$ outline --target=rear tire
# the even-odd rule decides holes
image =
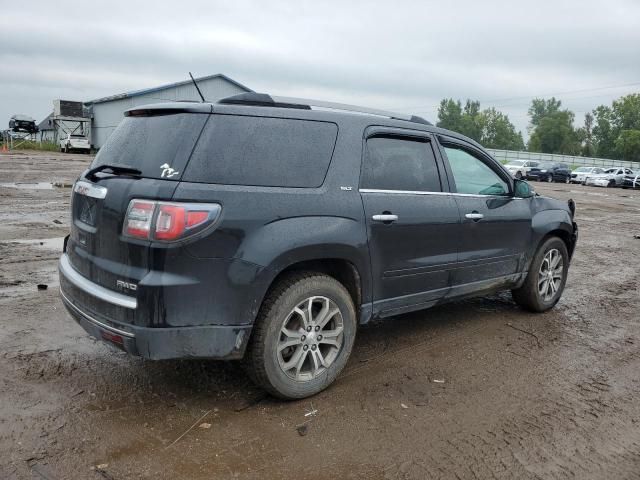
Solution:
[[[333,382],[345,366],[353,348],[357,326],[356,312],[352,299],[345,287],[333,277],[314,272],[296,272],[279,281],[269,292],[263,303],[254,327],[244,365],[249,375],[255,383],[274,396],[284,399],[300,399],[319,393]]]
[[[531,263],[528,274],[523,284],[520,288],[512,290],[512,297],[517,304],[526,309],[533,312],[544,312],[554,307],[561,297],[566,283],[569,263],[569,257],[566,245],[559,237],[554,236],[549,238],[540,246]]]

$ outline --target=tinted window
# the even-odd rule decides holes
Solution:
[[[209,115],[188,113],[166,115],[125,117],[100,150],[93,163],[92,167],[104,164],[119,164],[133,167],[141,171],[143,176],[153,178],[161,178],[165,164],[175,172],[171,177],[166,179],[179,180],[192,150],[206,120]]]
[[[366,188],[385,190],[426,191],[441,191],[440,180],[435,158],[430,142],[407,139],[384,137],[374,137],[368,139],[366,145],[366,153],[362,176],[361,187]]]
[[[509,191],[508,184],[494,171],[481,160],[464,150],[453,147],[445,146],[446,153],[454,178],[458,193],[489,195],[506,195]]]
[[[183,178],[184,181],[241,185],[295,187],[319,187],[323,182],[332,156],[337,134],[337,126],[332,123],[301,120],[227,115],[213,115],[205,127]]]

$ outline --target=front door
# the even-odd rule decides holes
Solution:
[[[453,197],[443,191],[441,179],[444,170],[434,154],[434,139],[422,131],[411,135],[378,131],[366,140],[366,145],[360,187],[366,218],[373,279],[373,314],[380,316],[387,316],[430,306],[447,293],[450,285],[449,271],[457,260],[457,246],[454,240],[459,224],[458,208]]]
[[[453,179],[451,187],[460,212],[461,222],[458,236],[458,264],[452,275],[452,289],[450,296],[461,296],[496,287],[500,284],[513,281],[524,266],[525,256],[532,234],[531,199],[516,198],[512,193],[513,184],[507,173],[502,170],[493,159],[469,144],[443,141],[443,148],[450,173]]]

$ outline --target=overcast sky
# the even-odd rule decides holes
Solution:
[[[0,27],[0,128],[6,128],[10,115],[20,112],[42,120],[51,110],[55,98],[85,101],[104,96],[184,80],[190,69],[197,77],[222,72],[256,91],[344,102],[419,114],[435,122],[438,102],[444,97],[480,99],[483,107],[494,106],[507,113],[519,129],[527,129],[526,111],[532,97],[555,95],[576,112],[577,122],[582,124],[584,113],[621,95],[640,91],[640,0],[522,0],[518,1],[474,0],[369,2],[316,0],[312,1],[146,1],[72,2],[30,1],[28,8],[1,0]]]

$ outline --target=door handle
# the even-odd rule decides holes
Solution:
[[[394,222],[398,220],[398,216],[393,214],[377,214],[372,216],[372,220],[377,222],[390,223]]]
[[[476,212],[474,212],[465,214],[466,219],[471,219],[475,221],[478,221],[484,218],[484,215],[480,213]]]

